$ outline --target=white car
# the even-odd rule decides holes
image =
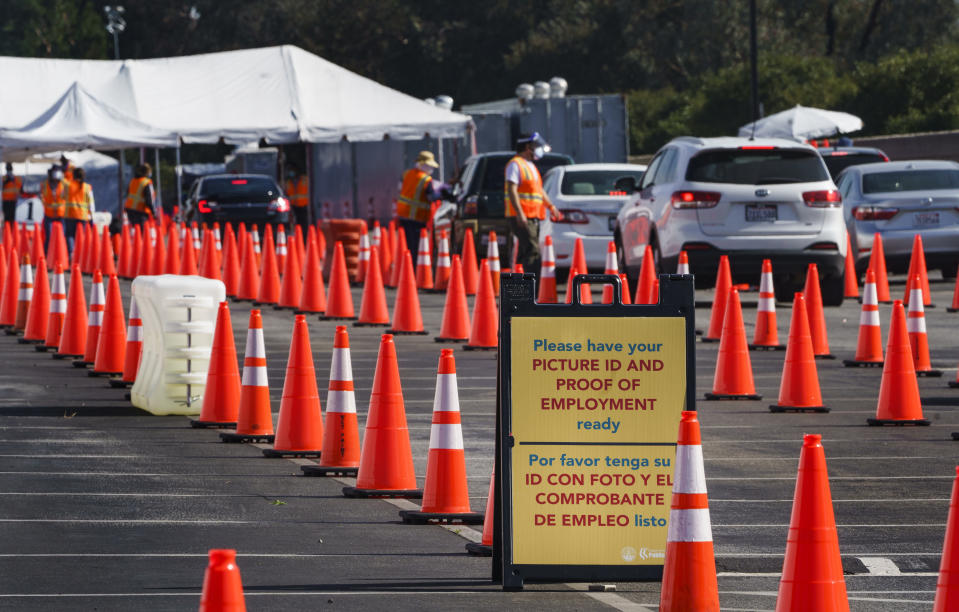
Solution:
[[[617,213],[630,198],[632,190],[617,185],[625,182],[631,185],[638,184],[647,166],[632,164],[595,163],[554,167],[544,177],[544,190],[552,202],[563,214],[563,221],[554,221],[543,229],[544,233],[551,231],[556,259],[557,270],[567,274],[571,264],[576,238],[582,239],[587,265],[590,272],[604,272],[608,244],[612,239]]]
[[[631,202],[622,208],[616,222],[615,237],[621,267],[633,281],[638,275],[646,245],[651,245],[659,272],[674,273],[680,250],[687,251],[690,267],[700,286],[713,285],[720,255],[729,255],[733,282],[758,283],[763,258],[772,259],[776,296],[779,301],[792,301],[793,292],[802,290],[808,264],[817,263],[824,305],[842,304],[846,232],[841,197],[820,155],[809,145],[783,139],[711,138],[679,137],[668,143],[654,156]]]

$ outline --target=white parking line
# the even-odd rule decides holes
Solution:
[[[876,557],[857,557],[867,569],[870,575],[879,576],[900,576],[901,572],[898,566],[890,558]]]

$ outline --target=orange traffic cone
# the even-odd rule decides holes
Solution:
[[[688,256],[687,252],[685,250],[681,250],[678,257],[677,263],[677,267],[676,274],[688,274],[690,273],[689,269]]]
[[[153,239],[152,234],[154,229],[145,223],[141,243],[141,249],[137,256],[136,276],[149,275],[153,272]],[[100,261],[99,253],[100,243],[95,238],[95,231],[94,233],[94,239],[90,244],[97,249],[97,253],[93,257],[94,267],[96,267],[96,262]],[[101,269],[101,275],[104,270]]]
[[[101,269],[101,273],[107,275],[115,275],[116,272],[114,252],[112,247],[112,243],[108,226],[103,226],[100,238],[100,245],[98,265]]]
[[[93,274],[90,291],[89,307],[87,332],[85,349],[82,358],[73,362],[74,367],[82,368],[94,364],[96,357],[100,329],[102,324],[106,298],[102,275],[97,268]]]
[[[820,434],[806,434],[803,439],[787,543],[776,608],[777,612],[804,610],[823,612],[848,612],[849,608],[830,491],[825,457]]]
[[[463,439],[453,349],[441,349],[435,393],[426,476],[421,507],[419,511],[403,510],[399,513],[405,524],[424,524],[433,520],[446,523],[479,524],[483,523],[483,514],[472,512],[469,501]]]
[[[607,250],[604,274],[619,276],[617,255],[614,241],[610,241],[607,246]],[[603,286],[602,300],[602,304],[611,304],[613,301],[613,287],[610,283]],[[624,291],[628,292],[628,285],[624,285]]]
[[[239,287],[240,277],[240,261],[237,248],[236,237],[231,224],[226,224],[223,252],[223,259],[222,280],[224,283],[226,295],[231,296],[235,296]]]
[[[48,246],[48,251],[46,257],[48,265],[51,270],[58,264],[62,267],[68,265],[68,251],[63,229],[62,223],[56,220],[52,225],[52,231]]]
[[[749,346],[750,349],[767,350],[784,350],[785,346],[779,343],[777,325],[772,268],[770,259],[763,259],[757,311],[757,318],[753,341]]]
[[[417,489],[395,346],[392,335],[384,334],[381,339],[357,477],[356,486],[343,488],[343,494],[347,497],[389,497],[422,498],[422,489]],[[371,272],[372,262],[379,263],[371,258]]]
[[[343,246],[338,240],[334,245],[333,257],[329,275],[329,288],[327,298],[327,307],[320,320],[351,320],[356,319],[346,264]],[[367,265],[366,282],[368,282],[374,264],[373,259],[373,254],[377,252],[375,248],[370,250],[371,262]],[[374,265],[378,266],[378,260]]]
[[[959,311],[959,269],[957,269],[956,278],[956,282],[954,288],[954,292],[952,301],[952,305],[945,310],[951,313]]]
[[[664,612],[682,611],[695,612],[719,612],[718,588],[702,450],[701,433],[696,411],[682,411],[676,453],[676,464],[661,591],[660,610]]]
[[[283,225],[277,225],[276,250],[276,256],[278,269],[283,270],[285,275],[286,265],[286,261],[289,254],[286,234]]]
[[[931,300],[927,270],[922,240],[921,235],[917,233],[914,236],[907,280],[906,288],[903,300],[904,304],[908,306],[912,297],[912,290],[917,286],[915,282],[917,275],[922,294],[923,304],[924,308],[934,307]]]
[[[251,234],[246,234],[240,277],[237,289],[236,299],[244,301],[252,301],[256,299],[257,293],[259,286],[259,274]]]
[[[23,337],[17,341],[24,344],[39,344],[45,341],[50,312],[50,290],[45,260],[41,252],[40,258],[37,262],[35,282],[27,310]]]
[[[462,266],[464,287],[467,295],[475,295],[478,289],[479,279],[477,269],[477,264],[473,233],[471,228],[467,227],[465,230],[461,253],[461,260]]]
[[[53,355],[54,359],[79,358],[83,356],[86,344],[86,338],[88,329],[86,304],[83,291],[83,280],[79,265],[74,264],[72,268],[66,311],[58,348]]]
[[[294,327],[273,448],[262,450],[265,457],[320,457],[323,440],[323,428],[321,407],[307,325],[305,315],[295,315]]]
[[[257,224],[253,224],[251,228],[250,235],[252,240],[253,250],[258,267],[260,266],[262,257],[262,252],[259,232]]]
[[[394,245],[394,249],[393,256],[390,262],[389,274],[384,276],[384,285],[391,288],[397,287],[399,283],[399,277],[403,259],[403,253],[408,252],[408,246],[406,243],[405,231],[397,231],[397,239]]]
[[[557,288],[554,246],[551,235],[547,235],[544,241],[544,245],[541,260],[541,268],[538,281],[539,287],[537,301],[540,303],[556,303],[558,299]]]
[[[142,232],[140,226],[134,226],[131,231],[130,246],[128,253],[123,255],[126,261],[121,258],[121,270],[126,269],[126,277],[131,279],[136,277],[143,246],[143,241]],[[82,272],[86,273],[90,273],[86,266],[87,257],[85,252],[80,263]],[[88,250],[91,248],[88,244],[85,248]],[[78,227],[78,235],[81,233]]]
[[[957,467],[953,485],[948,519],[941,559],[933,612],[950,612],[959,609],[959,467]]]
[[[236,427],[241,391],[241,384],[228,301],[219,304],[200,417],[190,422],[193,428],[224,427]]]
[[[45,352],[51,349],[56,350],[60,342],[67,305],[66,284],[62,265],[58,262],[54,268],[49,315],[44,345],[37,345],[36,350],[40,352]]]
[[[182,252],[180,256],[180,262],[179,275],[198,275],[199,271],[197,266],[196,257],[196,250],[194,247],[192,238],[188,235],[182,244]]]
[[[229,549],[214,549],[209,551],[209,562],[205,572],[199,612],[246,612],[245,602],[240,572],[235,563],[236,551]]]
[[[930,421],[923,418],[917,378],[908,335],[905,311],[900,300],[896,300],[893,304],[892,314],[880,389],[876,417],[867,419],[868,425],[930,425]]]
[[[297,313],[324,313],[327,307],[326,297],[318,251],[319,249],[315,232],[310,232],[305,257],[306,261],[304,278]]]
[[[389,275],[389,267],[396,244],[395,221],[391,221],[387,227],[382,230],[378,253],[381,272],[381,278]]]
[[[883,244],[881,234],[877,233],[874,234],[871,255],[870,254],[869,268],[873,270],[876,280],[878,302],[884,304],[891,303]]]
[[[459,255],[453,255],[452,260],[451,275],[448,283],[442,319],[440,334],[435,338],[436,342],[466,342],[469,338],[471,326],[466,296],[463,281],[461,264]]]
[[[353,326],[390,326],[390,319],[382,279],[379,272],[380,268],[377,254],[374,250],[371,254],[370,263],[365,282],[361,303],[359,319],[355,322]]]
[[[261,258],[260,283],[255,304],[275,304],[279,301],[280,289],[280,283],[275,248],[271,226],[267,224],[265,228]]]
[[[236,431],[220,433],[221,440],[225,442],[274,442],[274,436],[269,389],[265,346],[261,313],[259,309],[251,309],[246,342]]]
[[[716,342],[720,340],[725,313],[725,307],[728,300],[728,294],[731,288],[731,275],[728,256],[722,254],[719,261],[716,280],[714,298],[711,311],[709,327],[707,333],[701,337],[701,342]]]
[[[7,333],[12,335],[23,331],[26,326],[30,303],[31,303],[34,291],[33,276],[33,270],[30,263],[30,254],[25,254],[20,266],[19,283],[19,288],[17,296],[16,315],[14,325],[12,330],[7,330]]]
[[[468,542],[465,547],[469,555],[474,556],[491,557],[493,546],[493,534],[495,518],[494,514],[495,502],[495,470],[491,474],[485,511],[484,516],[482,533],[480,542]]]
[[[73,251],[71,255],[70,264],[70,269],[74,265],[82,265],[86,250],[85,241],[86,235],[85,224],[78,224],[76,228]],[[126,261],[127,270],[129,268],[129,262],[133,260],[129,252],[129,243],[121,253],[121,264]],[[127,253],[126,260],[122,258],[124,252]],[[124,232],[125,236],[128,233]],[[129,238],[126,240],[129,242]],[[132,274],[129,276],[132,278]]]
[[[164,248],[164,256],[162,270],[162,274],[178,274],[180,269],[180,259],[181,249],[177,226],[172,223],[168,226],[167,235],[167,242]]]
[[[365,276],[369,260],[371,249],[370,234],[365,223],[361,227],[357,267],[357,271],[355,277],[355,283],[360,284],[365,280]]]
[[[294,309],[298,308],[303,290],[301,274],[301,267],[294,248],[292,252],[282,258],[285,263],[284,272],[282,279],[278,304],[273,308],[278,309],[287,308]]]
[[[437,259],[433,291],[439,292],[447,290],[451,271],[451,261],[448,235],[445,229],[440,232],[440,239],[437,248]]]
[[[416,289],[429,290],[433,289],[434,285],[433,280],[430,241],[427,231],[424,227],[420,233],[416,266]]]
[[[120,234],[120,247],[117,252],[118,260],[117,268],[118,274],[121,278],[128,279],[133,278],[135,271],[133,267],[134,256],[132,238],[132,229],[127,225],[122,228]],[[77,263],[76,255],[76,251],[81,248],[80,244],[83,233],[80,227],[77,227],[75,238],[74,253],[74,258],[73,263]]]
[[[356,476],[360,460],[360,446],[348,333],[346,326],[336,326],[327,397],[327,406],[320,465],[312,465],[300,466],[305,476]]]
[[[653,285],[656,278],[655,262],[652,250],[650,245],[646,245],[643,259],[637,283],[637,287],[633,303],[636,304],[654,304],[653,297]],[[717,288],[717,298],[719,297]]]
[[[113,379],[109,381],[110,386],[118,388],[131,386],[135,382],[142,350],[142,322],[135,297],[131,296],[126,337],[126,344],[122,376],[118,379]]]
[[[932,368],[930,360],[929,349],[922,298],[921,279],[919,274],[915,274],[912,293],[907,312],[907,328],[916,375],[927,377],[942,377],[942,371]]]
[[[622,303],[628,305],[632,303],[629,292],[629,284],[627,276],[625,273],[620,273],[619,275],[621,282],[622,291],[621,295]]]
[[[467,350],[495,350],[498,346],[498,312],[493,290],[488,264],[484,258],[480,268],[479,288],[475,299],[469,341],[464,347]]]
[[[855,260],[851,244],[851,240],[847,232],[847,253],[845,258],[844,281],[844,298],[858,298],[860,294],[858,285],[857,274],[855,268]]]
[[[730,290],[714,376],[713,391],[704,395],[706,400],[760,400],[763,396],[756,394],[741,309],[739,294],[735,288]]]
[[[817,264],[811,262],[808,266],[804,292],[804,297],[806,304],[810,330],[815,358],[822,359],[835,359],[835,356],[830,353],[827,330],[823,310]]]
[[[575,277],[586,273],[575,263],[571,265],[568,275],[566,287],[565,304],[572,304],[572,294]],[[590,285],[587,283],[580,283],[580,304],[592,304],[592,294]]]
[[[201,252],[201,256],[200,275],[208,279],[221,280],[221,275],[217,252],[215,246],[215,238],[213,233],[209,230],[204,230],[203,235],[204,246]]]
[[[501,269],[496,231],[490,231],[488,235],[487,254],[487,262],[490,272],[494,294],[494,296],[499,296],[499,290]]]
[[[15,248],[10,248],[4,281],[4,287],[2,301],[0,305],[0,326],[8,330],[12,329],[16,321],[17,308],[18,304],[20,285],[20,273],[18,255],[18,250]]]
[[[581,274],[588,274],[588,269],[583,242],[581,238],[575,239],[571,263],[571,270],[574,266]]]
[[[829,408],[823,406],[815,359],[804,297],[802,293],[795,293],[790,328],[779,394],[778,404],[769,406],[771,412],[829,412]]]
[[[861,315],[856,354],[853,360],[844,360],[844,367],[882,367],[883,363],[880,322],[874,272],[870,269],[866,273],[865,283],[863,289]]]
[[[162,233],[162,228],[153,226],[150,230],[152,248],[151,259],[151,266],[150,271],[151,275],[160,275],[164,273],[164,268],[166,259],[166,255]]]
[[[401,268],[399,282],[394,305],[392,327],[386,332],[395,335],[425,335],[429,333],[424,329],[411,258],[409,251],[404,251],[402,262],[398,264]]]
[[[122,298],[116,273],[109,276],[109,282],[101,327],[98,334],[96,354],[92,371],[88,372],[90,376],[121,376],[124,368],[126,341],[126,324],[124,320]]]

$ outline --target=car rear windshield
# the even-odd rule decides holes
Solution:
[[[907,170],[871,173],[862,176],[862,190],[864,194],[894,192],[959,189],[959,169],[932,169],[928,170]]]
[[[201,187],[201,197],[221,203],[267,203],[279,196],[279,189],[272,179],[265,177],[237,177],[227,178],[209,178],[204,180]]]
[[[506,165],[513,157],[491,157],[486,160],[486,166],[481,189],[483,191],[497,191],[502,193],[504,189]],[[550,155],[534,162],[542,177],[551,169],[560,165],[567,165],[569,162],[565,157],[557,155]]]
[[[865,153],[833,154],[823,153],[823,158],[830,173],[833,178],[837,177],[840,172],[849,166],[888,161],[886,158],[876,153]]]
[[[620,178],[633,177],[637,185],[640,181],[643,171],[611,170],[591,170],[589,171],[566,171],[560,189],[562,194],[578,196],[592,196],[627,195],[616,191],[615,184]]]
[[[802,183],[824,181],[830,178],[818,154],[814,152],[800,149],[766,149],[729,149],[705,151],[697,155],[690,160],[686,175],[687,181],[751,185]]]

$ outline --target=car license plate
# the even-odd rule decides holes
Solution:
[[[608,220],[608,228],[611,232],[615,230],[616,221],[616,217],[609,217]]]
[[[778,220],[776,204],[747,204],[745,208],[745,218],[747,222],[769,222]]]
[[[914,226],[932,226],[939,225],[940,222],[939,217],[939,212],[921,212],[917,213],[914,213]]]

